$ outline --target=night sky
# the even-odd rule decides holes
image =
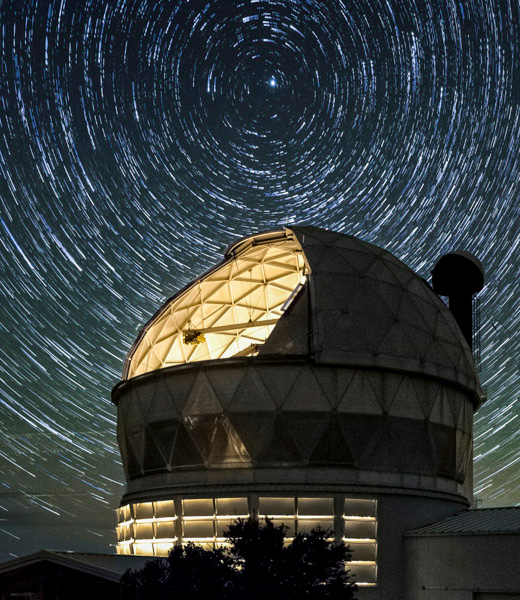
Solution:
[[[520,504],[519,363],[520,179],[520,12],[518,0],[348,0],[306,1],[176,0],[7,0],[0,3],[0,403],[0,556],[2,560],[43,548],[108,551],[115,542],[115,509],[125,488],[109,391],[120,379],[125,355],[142,326],[165,299],[219,260],[224,247],[240,236],[285,224],[306,223],[351,234],[388,249],[426,279],[439,255],[462,248],[476,254],[485,266],[488,281],[481,295],[481,379],[490,397],[476,417],[475,489],[485,506]]]

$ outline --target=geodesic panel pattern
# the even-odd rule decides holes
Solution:
[[[174,365],[240,356],[305,354],[313,357],[317,363],[398,370],[447,379],[474,391],[476,404],[480,401],[480,390],[471,352],[452,314],[425,281],[387,251],[353,237],[312,227],[296,227],[247,238],[228,251],[223,262],[185,288],[165,304],[145,327],[129,353],[125,366],[125,379]]]
[[[291,299],[299,290],[305,281],[305,265],[301,249],[290,232],[278,232],[278,235],[258,236],[255,244],[243,245],[241,249],[229,254],[221,264],[177,294],[164,305],[146,326],[130,351],[125,364],[125,378],[131,378],[154,370],[185,363],[239,356],[254,355],[269,336]]]
[[[163,370],[123,383],[115,392],[115,400],[118,405],[118,438],[128,479],[134,479],[149,473],[191,469],[249,468],[287,466],[345,466],[362,469],[443,476],[463,483],[471,452],[473,406],[470,398],[458,388],[430,379],[386,371],[318,366],[309,361],[273,361],[258,357]]]
[[[387,251],[350,236],[310,227],[295,227],[293,231],[300,243],[311,272],[309,279],[313,330],[313,345],[316,362],[324,364],[361,365],[410,371],[445,378],[465,386],[481,394],[471,352],[452,314],[425,281]]]

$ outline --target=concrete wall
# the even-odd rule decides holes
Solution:
[[[379,495],[378,501],[378,584],[376,589],[365,590],[361,589],[358,594],[360,600],[402,600],[404,587],[403,568],[404,555],[403,532],[443,519],[466,508],[463,504],[438,498],[430,498],[422,496],[390,495]]]
[[[520,534],[404,536],[404,600],[499,600],[503,598],[520,600]]]

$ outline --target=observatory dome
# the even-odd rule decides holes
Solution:
[[[480,393],[471,353],[452,314],[425,281],[387,251],[351,236],[311,227],[296,227],[247,237],[229,247],[221,263],[191,283],[166,302],[143,329],[126,358],[123,380],[163,368],[202,361],[249,356],[288,355],[311,356],[317,364],[347,365],[415,372],[445,378]]]
[[[472,417],[482,398],[471,350],[450,310],[423,279],[387,251],[353,237],[312,227],[294,227],[244,237],[226,250],[224,260],[169,299],[148,322],[127,354],[122,381],[114,388],[112,398],[118,409],[118,439],[128,484],[119,513],[119,552],[163,554],[171,544],[189,541],[212,544],[222,541],[222,524],[235,515],[281,516],[293,532],[317,522],[359,549],[358,580],[372,586],[376,580],[377,549],[396,527],[419,526],[470,504],[472,496]],[[172,519],[168,536],[163,520]]]

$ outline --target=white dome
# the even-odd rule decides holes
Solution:
[[[145,327],[127,357],[124,378],[128,379],[157,369],[193,362],[256,355],[310,355],[319,364],[354,366],[411,372],[448,380],[472,390],[477,404],[481,395],[471,352],[452,314],[425,281],[387,251],[353,237],[312,227],[294,227],[248,237],[229,247],[222,262],[167,301]]]

